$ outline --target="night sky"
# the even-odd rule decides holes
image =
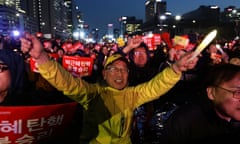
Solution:
[[[145,5],[144,5],[146,0],[118,0],[120,1],[114,0],[78,0],[79,2],[79,6],[81,11],[84,15],[83,16],[85,23],[89,25],[91,29],[95,28],[99,28],[100,29],[100,33],[105,33],[107,29],[106,30],[107,26],[108,23],[112,23],[114,26],[114,28],[119,28],[118,18],[122,16],[134,16],[138,19],[143,19],[141,20],[145,21]],[[200,5],[217,5],[221,8],[221,12],[225,8],[231,5],[238,7],[236,8],[240,8],[240,0],[166,0],[167,2],[167,11],[171,11],[173,15],[183,14],[190,11],[197,9]]]

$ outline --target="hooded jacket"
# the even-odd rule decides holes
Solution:
[[[53,59],[43,64],[39,64],[39,70],[42,76],[47,80],[59,90],[63,91],[65,95],[78,102],[82,105],[85,109],[83,120],[83,126],[81,138],[86,140],[93,144],[99,144],[97,143],[106,144],[120,144],[118,143],[127,144],[131,144],[131,140],[130,138],[131,132],[132,118],[134,109],[145,103],[153,100],[164,94],[175,85],[180,78],[182,74],[177,74],[169,67],[165,69],[162,73],[157,74],[154,78],[147,82],[133,87],[127,87],[122,90],[118,90],[108,86],[103,86],[99,84],[91,84],[81,79],[75,78]]]
[[[22,88],[24,84],[24,79],[26,75],[24,75],[25,73],[25,64],[24,60],[22,56],[16,52],[13,51],[9,49],[0,49],[0,60],[2,61],[8,66],[12,80],[11,85],[11,91],[22,89]]]
[[[27,76],[25,64],[23,57],[18,53],[10,49],[0,49],[0,59],[3,63],[7,65],[10,72],[11,80],[11,82],[10,87],[8,91],[8,95],[4,101],[1,105],[15,105],[16,103],[20,103],[21,100],[25,98],[23,98],[24,95],[21,97],[18,96],[23,92],[26,85],[26,80]]]

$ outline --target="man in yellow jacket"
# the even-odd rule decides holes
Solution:
[[[182,72],[193,68],[196,64],[198,59],[196,58],[189,62],[188,60],[192,55],[192,53],[187,54],[169,67],[157,75],[152,80],[134,87],[128,87],[128,63],[126,59],[119,54],[115,54],[109,57],[104,64],[103,77],[106,82],[106,85],[98,84],[90,84],[80,78],[74,77],[55,61],[50,59],[48,55],[45,51],[41,43],[34,35],[26,34],[25,38],[21,38],[21,49],[24,53],[28,53],[35,59],[38,64],[40,73],[43,77],[59,90],[63,91],[65,95],[78,102],[85,108],[85,111],[83,127],[81,138],[87,143],[94,144],[131,144],[131,140],[130,140],[133,110],[143,104],[158,98],[164,94],[176,84],[180,78]],[[134,38],[128,41],[127,47],[135,47],[141,43],[140,38]]]

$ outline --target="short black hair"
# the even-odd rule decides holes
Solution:
[[[205,87],[216,86],[216,85],[220,85],[225,82],[227,82],[231,80],[239,73],[240,73],[240,66],[238,65],[227,63],[224,63],[220,64],[216,64],[209,67],[208,71],[207,71],[204,79],[204,83],[203,83]]]

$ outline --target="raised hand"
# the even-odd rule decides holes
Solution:
[[[196,65],[198,61],[198,57],[196,57],[189,61],[190,57],[191,59],[193,55],[193,52],[189,52],[185,54],[180,57],[181,58],[177,60],[172,66],[173,70],[177,73],[180,73],[194,68]]]
[[[39,63],[43,63],[47,61],[48,59],[49,61],[49,58],[47,52],[45,52],[42,44],[38,38],[33,35],[29,34],[30,33],[25,33],[23,37],[20,38],[21,44],[21,48],[22,52],[26,54],[27,53]]]

